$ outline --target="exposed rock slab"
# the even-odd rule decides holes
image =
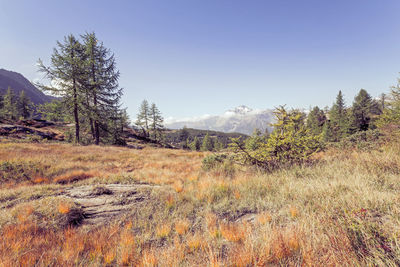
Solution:
[[[107,223],[130,212],[131,211],[143,202],[150,200],[150,193],[154,185],[146,185],[138,184],[132,185],[110,184],[104,184],[100,185],[88,185],[68,188],[63,191],[62,195],[71,199],[76,203],[81,206],[84,214],[83,225],[98,225]]]

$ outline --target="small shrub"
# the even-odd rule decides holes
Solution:
[[[205,157],[202,162],[202,169],[205,171],[210,171],[212,170],[218,172],[223,175],[226,176],[232,177],[235,173],[235,168],[233,160],[225,154],[214,154]]]
[[[222,165],[227,158],[227,155],[225,154],[213,154],[208,156],[207,156],[203,159],[202,164],[202,166],[203,170],[208,171],[213,169],[217,167]]]
[[[5,182],[14,182],[31,181],[34,177],[38,177],[43,176],[44,169],[47,167],[42,166],[38,163],[34,162],[26,162],[4,161],[0,163],[0,183]]]
[[[362,150],[368,150],[376,148],[379,144],[379,141],[382,135],[380,131],[377,129],[373,129],[375,130],[360,131],[353,134],[342,140],[336,145],[341,149],[356,148]]]

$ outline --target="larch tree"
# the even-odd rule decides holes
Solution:
[[[1,112],[4,118],[7,119],[12,120],[16,120],[17,118],[17,110],[16,106],[17,102],[17,97],[14,92],[12,88],[8,87],[6,94],[3,97],[2,112]]]
[[[161,114],[161,113],[157,107],[154,103],[152,103],[150,109],[150,129],[155,140],[161,140],[162,132],[164,130],[164,126],[163,124],[164,120]]]
[[[110,128],[118,127],[113,123],[120,118],[120,99],[122,95],[122,88],[119,87],[118,81],[120,74],[116,67],[115,57],[110,50],[104,47],[103,43],[99,41],[94,33],[87,33],[82,36],[83,42],[86,72],[84,82],[86,93],[85,105],[92,134],[94,137],[96,146],[100,143],[100,131],[102,130],[105,135],[112,133],[115,134],[117,130]]]
[[[190,149],[194,151],[199,151],[201,146],[200,141],[197,137],[198,136],[195,136],[193,141],[189,144]]]
[[[23,118],[26,119],[30,117],[32,110],[32,104],[29,98],[30,97],[27,97],[24,90],[22,90],[18,98],[17,105],[18,116]]]
[[[208,133],[207,133],[203,139],[203,141],[201,146],[201,150],[204,151],[212,151],[213,149],[213,144],[211,139]]]
[[[42,104],[37,106],[37,110],[41,115],[41,117],[47,120],[56,122],[67,121],[66,117],[68,117],[68,114],[65,114],[65,108],[61,100],[53,100],[53,101]]]
[[[138,113],[136,122],[135,123],[141,130],[142,128],[143,136],[148,137],[149,137],[149,133],[150,113],[150,109],[149,104],[147,100],[143,100],[139,109],[139,113]]]
[[[82,108],[82,99],[84,95],[82,84],[85,72],[83,56],[84,54],[84,49],[81,43],[72,34],[65,37],[63,42],[57,42],[57,47],[55,48],[51,57],[51,61],[50,66],[46,67],[40,59],[38,60],[39,70],[44,74],[46,78],[50,80],[50,85],[39,84],[37,85],[45,91],[51,92],[54,95],[62,97],[63,102],[67,108],[68,111],[72,113],[75,125],[75,142],[80,143],[80,121],[79,114]]]
[[[390,94],[389,94],[383,98],[382,105],[382,114],[377,121],[377,126],[379,127],[383,127],[389,125],[399,125],[400,123],[400,78],[397,79],[397,83],[396,85],[391,87],[391,89]]]

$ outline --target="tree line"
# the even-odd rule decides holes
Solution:
[[[30,118],[34,110],[34,107],[30,100],[28,96],[26,96],[25,91],[21,91],[17,96],[12,88],[9,87],[4,95],[0,95],[0,119],[15,120],[21,119],[25,119]]]
[[[234,158],[241,163],[256,165],[265,169],[270,170],[293,164],[301,164],[310,161],[315,153],[324,149],[327,144],[340,142],[358,134],[368,132],[392,123],[400,125],[400,85],[392,88],[390,97],[382,95],[380,99],[373,99],[366,90],[361,89],[354,99],[352,106],[347,107],[345,103],[343,94],[340,90],[331,108],[322,109],[317,106],[313,108],[307,113],[297,109],[288,110],[283,106],[276,108],[274,112],[276,120],[272,125],[273,129],[272,134],[264,134],[256,130],[253,135],[245,140],[241,138],[233,138],[230,146],[234,153]]]
[[[362,88],[355,97],[351,107],[347,107],[345,103],[343,94],[340,90],[335,101],[331,108],[320,109],[318,106],[312,108],[307,117],[306,123],[312,134],[318,135],[322,133],[323,140],[327,142],[338,142],[347,137],[358,132],[377,128],[376,124],[380,115],[383,113],[384,107],[384,100],[385,96],[383,94],[381,100],[373,99],[367,91]]]
[[[115,57],[109,49],[104,46],[94,33],[86,33],[78,38],[71,34],[65,37],[62,42],[58,41],[51,56],[50,65],[46,66],[42,60],[38,60],[39,71],[43,73],[49,84],[37,84],[44,92],[49,92],[54,96],[60,97],[59,101],[43,106],[41,111],[48,112],[50,117],[52,113],[62,112],[74,122],[74,140],[77,144],[82,142],[82,134],[86,137],[85,142],[94,142],[97,146],[100,142],[118,144],[123,143],[121,136],[123,129],[127,124],[129,119],[125,109],[121,108],[120,100],[124,90],[119,87],[118,81],[120,74],[116,67]]]

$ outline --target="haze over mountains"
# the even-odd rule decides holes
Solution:
[[[227,111],[220,115],[205,115],[203,116],[179,120],[171,119],[166,119],[166,128],[179,129],[185,126],[189,128],[218,131],[230,133],[236,132],[250,135],[256,128],[264,132],[267,128],[270,132],[272,128],[270,125],[274,118],[273,111],[269,109],[263,110],[255,110],[243,105]]]
[[[189,128],[204,130],[217,131],[229,133],[240,133],[250,135],[256,128],[264,132],[267,127],[270,132],[272,128],[269,124],[273,121],[274,116],[272,110],[255,110],[243,105],[227,111],[220,115],[203,115],[205,116],[176,120],[178,119],[167,119],[165,123],[165,127],[172,129],[180,129],[185,126]],[[27,79],[21,74],[16,72],[3,69],[0,69],[0,94],[5,94],[9,86],[14,90],[15,94],[19,94],[23,89],[34,104],[41,104],[52,101],[54,97],[45,94],[37,88]]]
[[[54,99],[54,97],[47,95],[42,92],[37,88],[27,79],[21,74],[16,72],[10,71],[4,69],[0,69],[0,94],[5,94],[8,88],[9,87],[13,89],[15,94],[19,94],[23,89],[26,94],[34,104],[42,104],[46,102],[49,102]]]

